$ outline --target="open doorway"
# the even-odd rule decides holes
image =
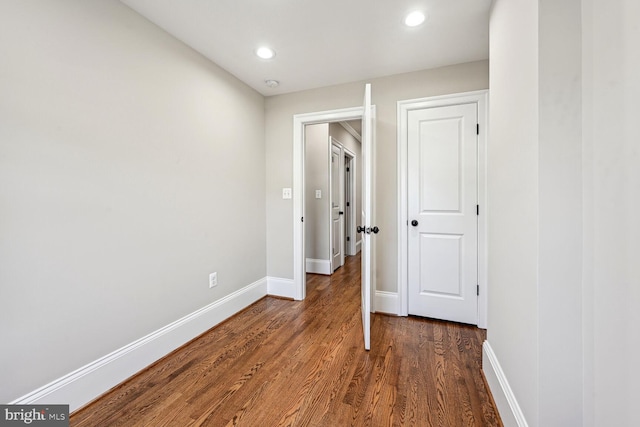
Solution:
[[[359,235],[356,231],[356,216],[358,204],[357,201],[361,199],[361,194],[357,192],[356,178],[357,174],[356,154],[345,148],[344,149],[344,166],[344,182],[345,206],[344,217],[345,225],[344,229],[345,255],[350,256],[356,255],[361,242]]]
[[[345,109],[294,115],[294,145],[293,150],[294,160],[293,165],[294,179],[293,183],[294,215],[293,246],[294,270],[294,299],[303,300],[306,295],[306,274],[307,268],[306,257],[306,239],[312,236],[306,236],[305,228],[306,202],[309,197],[315,198],[315,190],[311,194],[307,191],[305,183],[306,137],[306,131],[311,125],[324,124],[327,128],[331,124],[336,124],[349,133],[348,126],[356,131],[362,121],[364,109],[359,107]],[[361,220],[360,216],[361,208],[357,204],[354,221],[352,225],[356,226]],[[329,153],[329,140],[327,132],[325,153]],[[341,122],[352,122],[353,126],[338,125]],[[356,205],[358,201],[356,196]]]
[[[304,300],[306,295],[305,230],[304,224],[305,206],[305,130],[307,126],[319,123],[330,123],[353,120],[361,120],[362,125],[361,142],[362,187],[360,224],[356,230],[362,233],[361,255],[361,306],[363,341],[365,349],[370,350],[371,321],[373,288],[375,290],[375,272],[373,268],[375,261],[375,246],[372,237],[380,231],[375,222],[374,214],[375,210],[373,168],[374,163],[375,119],[375,106],[371,104],[371,84],[366,84],[364,88],[363,106],[359,107],[329,111],[294,115],[293,126],[294,131],[293,143],[293,256],[294,296],[295,300]]]
[[[358,173],[361,156],[360,136],[358,132],[360,120],[309,124],[304,127],[304,209],[305,273],[330,275],[345,263],[345,257],[357,254],[361,237],[356,231],[357,220],[356,216],[361,208],[361,197],[362,179]]]

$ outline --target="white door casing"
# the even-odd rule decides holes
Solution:
[[[410,224],[408,235],[408,258],[409,314],[460,322],[477,324],[477,172],[477,109],[475,103],[412,110],[408,114],[408,216]]]
[[[344,206],[344,156],[342,146],[335,139],[331,138],[331,142],[330,146],[331,150],[330,157],[330,174],[330,189],[331,227],[330,243],[331,253],[331,272],[344,265]]]
[[[311,124],[357,120],[361,120],[363,116],[363,106],[318,112],[297,114],[293,116],[293,169],[292,204],[293,216],[292,220],[293,232],[293,291],[291,297],[297,300],[304,300],[306,296],[306,275],[304,223],[304,205],[305,201],[304,186],[304,157],[305,153],[304,146],[304,126]],[[375,105],[371,105],[372,116],[375,117]],[[373,274],[372,283],[375,283],[375,274]]]
[[[406,315],[417,311],[412,306],[424,304],[423,297],[431,301],[427,306],[435,311],[417,314],[460,321],[486,327],[486,184],[487,90],[398,102],[398,301],[398,315]],[[417,139],[430,133],[434,137],[418,146]],[[458,142],[447,146],[443,137],[452,136]],[[466,304],[467,315],[455,314]],[[410,191],[418,193],[422,199],[410,197]],[[410,136],[413,132],[415,146],[410,147]],[[469,231],[474,225],[478,228],[468,236]],[[476,296],[476,284],[480,289],[480,296]],[[478,116],[464,119],[465,114]],[[462,143],[465,138],[474,144]],[[423,170],[418,169],[420,162],[424,164]],[[413,220],[419,223],[415,226],[410,225]],[[480,205],[479,216],[475,206]]]

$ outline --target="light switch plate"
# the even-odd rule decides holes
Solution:
[[[292,199],[292,189],[290,188],[283,188],[282,193],[282,198],[285,199]]]

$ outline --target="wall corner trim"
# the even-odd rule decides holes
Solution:
[[[482,369],[500,415],[505,426],[528,427],[528,424],[514,394],[497,358],[497,357],[488,341],[483,342],[483,352]]]
[[[327,275],[332,275],[331,264],[331,259],[318,259],[306,258],[305,267],[306,265],[306,272],[309,273]]]
[[[156,361],[267,295],[267,278],[262,278],[149,334],[33,391],[9,403],[14,404],[33,404],[64,403],[70,405],[70,411],[74,411],[98,397]]]
[[[375,312],[379,312],[388,314],[399,315],[398,310],[398,295],[396,292],[380,291],[375,291]]]
[[[267,294],[273,296],[295,299],[295,290],[294,283],[293,279],[289,279],[273,277],[267,277]]]

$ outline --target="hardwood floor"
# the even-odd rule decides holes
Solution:
[[[376,314],[372,316],[372,349],[368,352],[363,349],[359,302],[360,294],[359,257],[349,257],[347,264],[331,276],[308,275],[307,300],[300,302],[266,297],[140,373],[91,404],[71,415],[70,426],[323,426],[502,426],[481,374],[481,345],[485,337],[483,330],[470,326],[413,317],[406,318]]]

